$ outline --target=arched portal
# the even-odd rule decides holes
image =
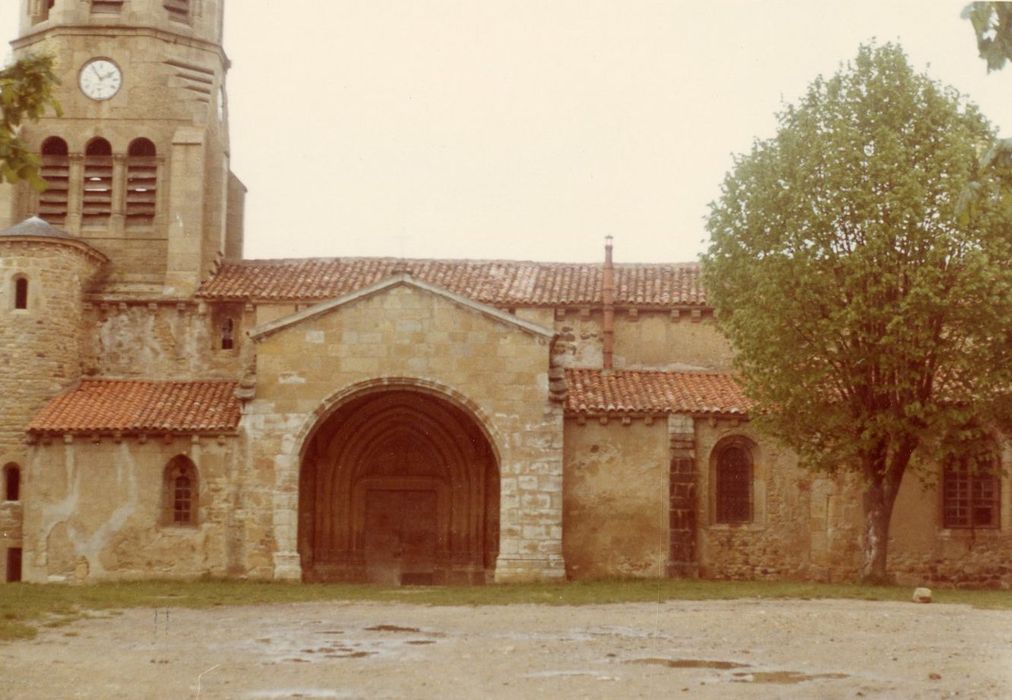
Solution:
[[[491,579],[499,546],[499,474],[495,453],[474,415],[447,398],[410,388],[389,388],[365,393],[347,399],[315,429],[303,451],[299,492],[299,547],[305,580],[368,581],[387,584],[482,583]]]

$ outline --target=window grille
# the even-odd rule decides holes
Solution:
[[[738,523],[752,521],[751,485],[752,477],[752,461],[749,451],[744,447],[736,444],[722,448],[718,455],[716,467],[716,523]]]
[[[133,141],[129,146],[126,170],[126,220],[128,225],[150,225],[155,219],[157,199],[157,155],[155,145],[145,137]]]
[[[196,468],[191,460],[181,455],[170,461],[166,468],[165,479],[165,522],[171,525],[195,525],[197,521],[198,485]]]
[[[978,461],[969,456],[951,459],[943,471],[942,489],[943,493],[943,527],[948,528],[999,528],[1000,494],[1000,482],[995,458]]]
[[[39,216],[49,223],[60,226],[65,225],[68,207],[70,169],[67,143],[59,137],[50,137],[43,142],[41,150],[41,167],[40,174],[46,183],[46,188],[39,196]]]
[[[113,163],[111,145],[104,139],[99,138],[91,141],[87,146],[85,155],[82,212],[82,224],[87,225],[99,225],[107,222],[112,212],[112,187]]]

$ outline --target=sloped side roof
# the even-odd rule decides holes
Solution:
[[[731,374],[715,373],[619,370],[607,372],[596,369],[567,369],[566,374],[568,393],[565,408],[567,413],[578,415],[623,414],[661,414],[678,413],[701,414],[747,414],[751,403]]]
[[[383,258],[311,258],[283,260],[252,260],[224,263],[214,275],[203,283],[197,293],[198,297],[219,300],[297,301],[321,300],[344,295],[376,283],[393,274],[406,273],[417,279],[479,302],[499,307],[589,305],[602,303],[602,266],[598,264],[545,263],[514,261],[426,260]],[[705,306],[706,302],[700,279],[699,265],[695,263],[677,264],[616,264],[616,304],[642,307]]]
[[[55,398],[39,411],[28,427],[28,432],[43,433],[147,432],[158,433],[235,432],[240,418],[240,405],[234,394],[236,382],[218,381],[171,382],[90,379],[83,381],[75,388]]]

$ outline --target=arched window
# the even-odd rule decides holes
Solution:
[[[126,220],[128,225],[150,225],[155,218],[157,193],[157,154],[155,145],[148,138],[138,138],[130,143],[126,165]]]
[[[14,278],[13,283],[13,289],[14,309],[19,310],[27,310],[29,301],[29,282],[27,278],[19,275]]]
[[[234,348],[234,320],[231,318],[226,318],[222,320],[220,332],[221,346],[221,350],[229,350]]]
[[[88,143],[85,153],[82,211],[82,225],[100,225],[107,222],[112,212],[112,188],[113,162],[111,145],[104,138],[96,138]]]
[[[181,455],[171,460],[165,469],[164,488],[164,520],[167,524],[176,525],[197,525],[198,487],[198,480],[196,467],[190,459]]]
[[[182,22],[188,22],[190,18],[190,0],[163,0],[163,5],[168,13],[170,19]]]
[[[70,169],[67,143],[60,137],[49,137],[41,145],[41,177],[46,181],[46,188],[39,196],[39,216],[49,223],[56,225],[64,225],[67,218]]]
[[[33,16],[33,22],[40,22],[49,19],[50,11],[55,5],[55,0],[33,0],[35,1],[28,6],[34,9]]]
[[[19,466],[13,463],[9,463],[3,469],[3,477],[4,501],[20,501],[20,471]]]
[[[752,452],[749,445],[743,441],[733,439],[717,446],[714,473],[714,490],[715,522],[720,523],[738,523],[751,522],[753,518],[752,497],[752,487],[753,471]]]
[[[943,528],[998,528],[1000,523],[1000,494],[1001,488],[998,452],[992,448],[978,454],[968,453],[951,456],[943,468],[942,494]]]

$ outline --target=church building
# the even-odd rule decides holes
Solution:
[[[379,258],[243,259],[244,184],[230,171],[226,56],[222,44],[223,0],[21,0],[19,36],[12,43],[15,58],[41,52],[55,56],[61,112],[24,126],[21,135],[40,156],[47,189],[39,194],[24,183],[0,188],[0,580],[61,583],[200,577],[425,584],[634,577],[854,579],[860,566],[861,486],[849,477],[807,473],[791,452],[756,431],[749,419],[749,404],[732,375],[732,350],[715,327],[697,264],[616,263],[607,241],[599,264]],[[905,479],[894,513],[889,567],[905,581],[1012,587],[1012,443],[996,436],[994,470],[978,473],[958,464],[939,465],[934,480]]]

